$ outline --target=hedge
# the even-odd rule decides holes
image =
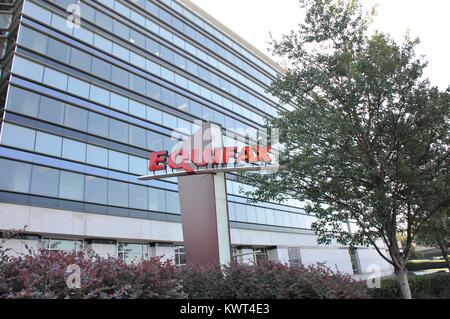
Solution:
[[[414,299],[450,299],[450,273],[441,272],[443,273],[438,273],[420,276],[412,275],[409,276],[409,282],[412,295]],[[381,282],[381,289],[370,289],[369,292],[372,297],[378,299],[397,299],[401,298],[400,287],[398,281],[394,278],[390,279],[386,279]]]
[[[419,271],[431,269],[437,269],[448,268],[446,261],[442,260],[411,260],[407,263],[407,267],[408,271]]]
[[[310,267],[281,265],[272,263],[264,263],[257,265],[247,265],[233,264],[222,268],[216,267],[177,267],[171,261],[163,262],[156,258],[146,261],[128,264],[114,258],[97,258],[78,253],[51,252],[42,250],[39,254],[33,256],[13,257],[3,256],[0,260],[0,298],[20,298],[51,299],[74,298],[128,299],[132,298],[147,299],[185,298],[204,299],[212,298],[243,299],[247,298],[266,299],[284,298],[323,299],[346,298],[369,298],[364,283],[355,282],[349,275],[332,271],[324,266]],[[78,264],[81,269],[81,289],[69,289],[66,284],[67,267],[72,264]]]

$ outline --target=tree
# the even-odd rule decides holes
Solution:
[[[416,239],[416,243],[427,246],[434,247],[438,246],[442,253],[442,255],[447,264],[448,269],[450,270],[449,250],[450,236],[450,211],[444,211],[438,214],[429,219],[422,227]]]
[[[285,61],[286,73],[276,79],[268,90],[286,105],[292,105],[291,110],[285,111],[267,124],[269,128],[279,128],[282,147],[280,163],[286,165],[289,169],[272,174],[246,173],[244,179],[255,186],[255,191],[250,194],[256,200],[274,200],[283,201],[290,197],[307,202],[306,212],[319,218],[312,226],[320,243],[328,244],[334,239],[351,247],[373,245],[383,259],[394,266],[404,298],[411,298],[406,269],[412,243],[422,225],[437,212],[448,208],[450,203],[449,168],[449,116],[450,89],[441,91],[422,78],[425,62],[415,54],[415,46],[420,42],[406,37],[404,43],[399,45],[386,34],[378,33],[367,36],[372,14],[364,14],[358,1],[300,0],[307,15],[298,30],[286,35],[279,41],[272,40],[273,52]],[[402,250],[397,240],[397,234],[405,234],[406,242]],[[350,232],[343,225],[349,221],[357,226],[355,232]],[[380,246],[380,242],[384,243],[388,254]]]

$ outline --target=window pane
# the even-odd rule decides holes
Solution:
[[[109,166],[107,167],[114,169],[126,172],[128,172],[128,155],[121,153],[115,151],[109,150]]]
[[[160,189],[148,188],[149,202],[149,210],[160,212],[166,212],[165,191]]]
[[[138,117],[146,119],[146,105],[142,103],[132,100],[130,100],[129,103],[129,113]]]
[[[32,50],[45,54],[46,52],[48,37],[38,32],[33,30],[26,27],[21,27],[23,28],[20,34],[19,39],[19,43],[23,44],[23,45]]]
[[[145,148],[147,147],[146,136],[146,130],[139,127],[133,125],[129,125],[129,143],[133,145],[138,147]]]
[[[37,131],[36,140],[35,151],[38,152],[46,154],[60,157],[61,155],[62,142],[62,138],[57,136]]]
[[[61,90],[66,91],[67,88],[68,76],[62,73],[46,67],[44,73],[44,83]]]
[[[39,118],[50,122],[58,124],[62,124],[64,115],[65,105],[63,102],[46,97],[42,96],[41,98],[39,112]]]
[[[108,204],[113,206],[128,207],[128,184],[126,183],[108,180]]]
[[[108,167],[108,152],[106,149],[91,145],[87,145],[86,161],[88,164],[95,165],[103,167]]]
[[[32,151],[34,150],[35,140],[36,131],[34,130],[19,126],[13,125],[8,123],[4,123],[2,129],[1,144],[7,145],[24,149]]]
[[[88,99],[90,95],[90,87],[89,83],[80,80],[73,77],[69,77],[68,86],[68,91],[74,94]]]
[[[77,161],[85,163],[86,159],[86,144],[69,139],[63,139],[62,157],[68,159]]]
[[[106,179],[90,176],[85,176],[85,193],[84,197],[86,202],[101,204],[107,204],[107,181]]]
[[[71,50],[71,56],[70,63],[71,65],[87,72],[90,72],[91,68],[91,65],[92,57],[88,54],[77,49],[73,48]]]
[[[92,73],[98,76],[103,79],[110,80],[111,76],[111,65],[108,63],[104,61],[94,57],[93,59],[92,68]]]
[[[109,123],[108,118],[102,115],[93,112],[89,112],[88,121],[88,130],[90,133],[106,137],[108,136],[108,128],[109,126],[108,121]]]
[[[147,173],[148,166],[148,162],[146,159],[130,155],[129,158],[129,172],[135,174],[142,175],[146,175]]]
[[[129,186],[130,204],[130,208],[132,208],[146,210],[148,209],[148,196],[147,187],[131,184]]]
[[[150,150],[155,151],[159,151],[163,149],[163,136],[157,133],[151,131],[147,131],[147,148]]]
[[[8,100],[7,109],[13,110],[22,114],[28,115],[32,117],[37,117],[39,105],[40,97],[39,95],[22,89],[11,86],[8,96]]]
[[[129,112],[129,102],[128,98],[125,97],[112,92],[111,95],[111,104],[110,102],[111,107],[122,112],[127,113]]]
[[[161,101],[161,88],[160,86],[153,83],[154,82],[147,81],[146,83],[147,87],[146,88],[148,97],[153,99],[157,101]]]
[[[179,202],[179,198],[178,193],[173,192],[169,191],[166,191],[167,212],[170,213],[176,214],[180,214]]]
[[[40,82],[42,82],[44,70],[43,66],[37,63],[32,62],[17,56],[14,59],[13,73],[14,72],[21,75],[33,80]]]
[[[63,43],[52,38],[49,38],[48,42],[47,55],[61,62],[65,63],[69,63],[70,59],[70,46],[63,44]]]
[[[59,197],[62,198],[74,200],[83,201],[84,191],[84,179],[85,181],[84,175],[69,172],[61,171]]]
[[[68,127],[76,129],[84,132],[87,130],[88,116],[88,111],[70,105],[66,105],[65,116],[64,125]]]
[[[112,70],[111,81],[118,85],[120,85],[128,88],[129,78],[129,76],[128,72],[122,69],[115,66],[112,66]]]
[[[58,170],[46,167],[34,165],[32,169],[31,189],[31,193],[33,194],[52,197],[58,197],[59,181],[59,172]]]
[[[90,99],[101,104],[107,105],[107,107],[110,103],[110,92],[102,88],[98,87],[94,85],[91,85],[90,90]]]
[[[114,119],[110,119],[109,130],[109,136],[112,140],[124,143],[128,143],[128,124],[125,123]]]
[[[1,174],[0,183],[0,189],[18,192],[28,193],[29,191],[31,175],[31,165],[4,159],[0,159],[0,170]]]

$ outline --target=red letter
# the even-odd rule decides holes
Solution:
[[[268,152],[270,152],[271,148],[271,145],[268,145],[264,147],[258,145],[257,147],[256,145],[257,160],[265,163],[269,163],[273,161],[272,160],[269,155]]]
[[[150,156],[150,161],[149,170],[152,171],[165,170],[166,168],[166,161],[168,154],[168,153],[165,149],[164,151],[152,152]]]
[[[238,157],[236,162],[239,163],[243,161],[247,162],[248,163],[254,163],[257,161],[256,158],[255,154],[253,153],[252,148],[251,146],[245,146],[241,151]]]
[[[224,147],[223,156],[223,158],[224,164],[228,164],[230,159],[236,157],[237,149],[237,147]]]
[[[211,149],[209,148],[205,148],[203,151],[203,158],[199,159],[199,150],[192,150],[192,156],[191,161],[198,167],[204,167],[210,164],[211,158]]]
[[[190,161],[189,153],[187,153],[184,149],[180,149],[180,150],[172,152],[169,157],[169,161],[168,165],[173,169],[184,169],[185,171],[190,173],[195,171],[189,165],[186,161]],[[181,156],[181,162],[177,164],[176,161],[178,156]]]

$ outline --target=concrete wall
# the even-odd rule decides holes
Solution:
[[[51,237],[65,237],[110,239],[127,241],[167,243],[183,243],[183,237],[181,223],[137,219],[104,215],[84,213],[37,207],[0,203],[0,229],[22,229],[26,226],[27,232],[41,234]],[[300,247],[302,261],[306,264],[324,263],[328,266],[349,273],[353,273],[349,254],[347,248],[339,245],[334,241],[331,246],[318,246],[313,232],[307,231],[296,233],[242,229],[233,227],[230,231],[232,245],[246,247],[276,247],[276,251],[270,250],[269,259],[285,263],[289,263],[288,247]],[[358,254],[363,272],[370,264],[378,264],[383,271],[392,269],[389,264],[382,260],[374,249],[359,249]],[[150,256],[163,256],[168,259],[174,259],[174,248],[165,244],[160,245],[156,244],[150,251]],[[116,246],[112,244],[94,244],[90,247],[101,256],[116,256]],[[241,262],[253,262],[253,254],[240,257]],[[24,249],[17,243],[11,243],[16,251],[20,252]],[[252,253],[251,249],[244,248],[239,253],[243,254]],[[37,248],[38,242],[30,242],[30,246]]]

